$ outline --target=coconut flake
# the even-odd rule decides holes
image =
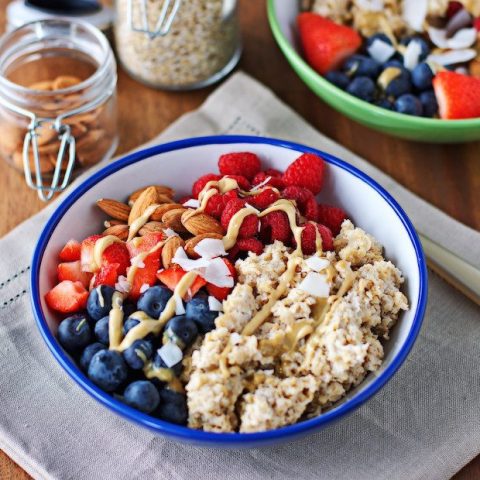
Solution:
[[[223,304],[214,297],[213,296],[209,296],[208,299],[209,310],[212,311],[223,311]]]
[[[384,7],[384,1],[382,0],[357,0],[357,6],[362,9],[365,10],[369,11],[378,12],[382,11]]]
[[[220,287],[226,287],[231,288],[234,284],[234,280],[231,274],[229,269],[225,263],[221,258],[215,258],[215,259],[208,261],[208,265],[205,271],[202,276],[207,282]]]
[[[410,27],[414,30],[418,32],[422,32],[424,23],[427,16],[428,10],[428,0],[404,0],[403,5],[403,18]]]
[[[182,298],[181,298],[179,294],[175,294],[174,296],[175,304],[175,314],[178,315],[184,315],[185,313],[185,309]]]
[[[174,230],[170,228],[165,228],[167,229],[163,229],[163,231],[167,237],[168,238],[176,236],[178,236],[178,235]]]
[[[209,238],[205,238],[198,243],[194,248],[194,251],[203,258],[207,259],[211,259],[216,257],[228,255],[225,250],[223,241],[220,239]]]
[[[167,367],[170,368],[182,361],[183,357],[183,352],[175,343],[171,342],[167,342],[167,343],[157,350],[157,352]]]
[[[182,247],[179,247],[176,251],[174,256],[172,262],[179,265],[184,271],[201,270],[207,268],[211,262],[209,260],[201,258],[195,260],[189,259]]]
[[[368,49],[368,52],[373,59],[380,63],[383,63],[390,59],[395,52],[396,51],[394,47],[386,42],[382,41],[383,40],[376,39]]]
[[[131,285],[130,283],[125,276],[121,275],[120,275],[115,285],[115,288],[118,292],[123,293],[129,293],[130,289],[131,289]]]
[[[142,294],[147,291],[150,287],[150,285],[146,283],[144,283],[143,285],[142,283],[140,290],[138,291]]]
[[[421,53],[421,44],[417,41],[413,40],[409,42],[409,43],[405,51],[404,56],[404,65],[408,70],[412,70],[418,65]]]
[[[141,257],[142,253],[138,255],[131,258],[131,265],[140,269],[144,268],[145,266],[143,259]]]
[[[190,199],[184,203],[183,204],[184,207],[188,207],[195,208],[195,209],[199,208],[200,204],[199,200],[195,199]]]
[[[328,298],[330,291],[330,287],[327,280],[327,276],[316,272],[310,272],[302,281],[298,287],[300,289],[315,297],[324,298]]]
[[[251,188],[251,190],[249,191],[253,192],[258,190],[264,186],[268,184],[272,177],[271,176],[267,176],[265,180]]]
[[[476,42],[477,36],[477,30],[474,28],[465,28],[458,30],[449,40],[448,38],[447,44],[448,48],[454,49],[456,50],[461,49],[465,49],[472,46]]]
[[[429,28],[428,26],[428,32],[430,39],[434,45],[440,48],[447,48],[448,44],[447,33],[445,29],[438,29],[430,26]]]
[[[427,61],[443,66],[458,64],[467,62],[471,60],[477,56],[475,49],[464,49],[462,50],[454,50],[439,54],[433,54],[428,56]]]
[[[321,258],[317,256],[312,256],[305,260],[306,265],[312,270],[318,272],[325,269],[326,268],[330,265],[330,261],[324,258]]]

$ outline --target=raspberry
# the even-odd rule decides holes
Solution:
[[[282,211],[273,211],[261,218],[260,239],[266,244],[272,243],[277,239],[285,244],[288,244],[291,238],[291,230],[287,214]]]
[[[478,17],[474,19],[473,24],[474,28],[478,31],[476,32],[480,32],[480,17]]]
[[[182,197],[178,200],[178,204],[182,205],[188,201],[193,199],[193,197],[188,195]]]
[[[237,183],[240,189],[245,191],[249,191],[251,187],[249,180],[244,176],[240,175],[228,175],[228,178],[231,178],[237,181]]]
[[[334,206],[323,204],[318,204],[318,212],[317,221],[322,224],[328,227],[332,232],[335,237],[340,231],[342,222],[347,218],[346,213],[340,208]]]
[[[282,177],[285,185],[290,186],[294,185],[295,186],[307,188],[309,190],[315,195],[319,193],[322,187],[325,167],[325,163],[323,159],[316,155],[311,153],[305,153],[296,159],[286,170]]]
[[[311,255],[315,253],[317,249],[316,246],[316,229],[320,233],[322,240],[322,249],[325,251],[329,250],[333,250],[333,237],[331,232],[326,226],[318,224],[312,222],[308,222],[304,227],[301,237],[302,247],[302,251],[304,255]]]
[[[260,171],[261,167],[260,159],[256,154],[248,152],[235,152],[226,154],[220,156],[218,163],[219,170],[222,175],[240,175],[245,177],[249,180],[252,180],[255,175]]]
[[[318,217],[318,205],[315,199],[315,197],[311,196],[313,197],[306,201],[304,213],[304,215],[307,219],[312,221],[316,221]]]
[[[270,177],[269,181],[263,185],[267,185],[282,190],[285,186],[282,177],[275,176],[268,173],[270,171],[277,172],[276,170],[270,169],[271,170],[259,172],[252,181],[252,185],[256,186],[260,184],[265,181],[269,177]]]
[[[265,169],[265,174],[266,172],[267,176],[276,177],[282,177],[283,173],[278,170],[271,168],[266,170]]]
[[[262,191],[256,195],[249,197],[248,202],[251,205],[261,210],[265,209],[278,200],[280,196],[276,191],[270,188],[266,188],[266,189]]]
[[[259,240],[255,238],[249,238],[247,239],[239,239],[229,252],[229,257],[230,261],[234,262],[239,256],[243,252],[252,252],[256,254],[256,255],[260,255],[263,251],[264,247],[263,243]]]
[[[224,210],[221,216],[221,223],[225,230],[228,230],[228,226],[232,217],[240,210],[245,207],[246,200],[242,199],[231,199],[226,205]],[[252,214],[245,217],[243,221],[239,230],[238,238],[247,238],[255,236],[257,234],[259,221],[256,215]]]
[[[212,216],[220,221],[220,219],[227,203],[232,199],[238,198],[237,192],[234,190],[222,194],[218,193],[212,196],[208,201],[205,208],[205,213]]]
[[[318,207],[314,196],[311,191],[307,189],[302,187],[293,186],[289,186],[284,189],[282,193],[282,197],[288,199],[295,200],[298,208],[301,214],[309,220],[317,221],[318,212]]]
[[[213,173],[209,173],[209,174],[204,175],[198,179],[197,180],[193,185],[192,188],[192,195],[194,198],[198,198],[198,196],[205,186],[209,181],[215,181],[220,180],[220,176]]]

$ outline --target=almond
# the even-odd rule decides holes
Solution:
[[[149,233],[163,233],[164,229],[169,228],[164,223],[156,221],[150,221],[152,222],[147,222],[139,231],[139,235],[141,236],[145,235]]]
[[[157,202],[157,193],[154,187],[149,187],[141,193],[132,206],[128,219],[128,224],[130,225],[144,213],[146,209]]]
[[[62,89],[64,89],[78,84],[82,81],[79,77],[67,75],[61,75],[56,78],[53,82],[53,90]]]
[[[181,220],[182,216],[188,209],[181,207],[179,208],[171,209],[163,214],[162,218],[162,222],[167,225],[167,227],[172,229],[178,233],[187,231]]]
[[[193,215],[192,214],[191,210],[187,210],[183,213],[181,221],[186,230],[196,236],[207,233],[216,233],[222,235],[224,234],[224,230],[220,223],[216,219],[209,215],[202,213],[197,213]]]
[[[163,202],[157,202],[160,203],[173,203],[172,197],[174,196],[174,190],[169,187],[160,185],[152,185],[150,186],[143,187],[133,192],[129,197],[128,201],[133,203],[146,188],[153,187],[155,188],[159,197],[164,196],[169,199],[169,201]]]
[[[123,203],[113,199],[99,199],[96,203],[99,208],[104,212],[115,220],[119,220],[123,222],[127,222],[129,218],[130,210],[131,210],[129,206]]]
[[[205,239],[209,238],[216,239],[221,239],[224,237],[220,234],[216,233],[204,233],[191,238],[186,241],[185,246],[185,251],[189,257],[195,259],[200,257],[195,251],[194,249],[198,243]]]
[[[169,211],[174,209],[183,208],[182,205],[175,203],[169,203],[167,204],[161,204],[155,211],[151,216],[151,220],[157,221],[161,221],[164,214]]]
[[[104,230],[103,234],[106,235],[113,235],[117,237],[121,240],[126,241],[128,237],[129,229],[128,225],[124,224],[120,224],[118,225],[113,225]]]
[[[171,236],[166,242],[163,247],[161,255],[163,267],[168,268],[171,266],[173,257],[174,257],[176,252],[179,247],[184,247],[185,243],[184,240],[177,236]]]

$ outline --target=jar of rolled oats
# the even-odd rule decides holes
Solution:
[[[239,60],[241,52],[241,41],[239,29],[236,0],[116,0],[117,19],[114,27],[117,55],[124,69],[133,77],[144,83],[157,88],[171,90],[185,90],[201,88],[215,82],[231,71]]]
[[[38,191],[41,200],[50,200],[55,193],[64,189],[75,172],[95,164],[112,155],[117,146],[116,75],[116,65],[112,50],[106,38],[96,27],[84,22],[59,19],[49,19],[28,23],[6,34],[0,41],[0,155],[10,164],[24,173],[27,184]]]

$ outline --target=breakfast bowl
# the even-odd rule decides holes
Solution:
[[[43,229],[34,252],[31,273],[31,299],[38,328],[55,359],[73,380],[100,404],[133,423],[176,440],[203,446],[224,447],[254,447],[273,444],[309,434],[328,425],[352,412],[379,391],[392,377],[404,361],[413,345],[421,327],[427,300],[427,275],[425,259],[420,242],[414,228],[405,213],[389,193],[372,179],[346,162],[313,148],[281,140],[244,136],[213,136],[187,139],[159,145],[136,152],[114,162],[95,173],[74,189],[57,208]],[[346,396],[318,416],[273,430],[250,433],[221,433],[199,430],[167,422],[136,410],[98,388],[76,365],[56,339],[59,317],[46,305],[45,296],[55,283],[58,254],[67,241],[73,238],[81,239],[102,229],[102,213],[93,207],[99,198],[117,198],[125,191],[134,191],[155,181],[173,187],[180,196],[188,194],[194,181],[199,177],[215,170],[218,157],[224,153],[247,151],[258,155],[266,167],[284,171],[300,154],[317,154],[325,160],[327,172],[319,199],[342,206],[357,225],[374,235],[384,246],[385,256],[402,271],[405,281],[402,288],[408,299],[409,309],[401,313],[398,323],[391,331],[391,338],[385,342],[385,356],[381,367],[348,392]]]
[[[297,16],[300,10],[298,2],[285,2],[281,0],[267,0],[268,18],[275,39],[292,68],[307,86],[324,101],[336,110],[350,118],[366,126],[384,133],[402,138],[424,142],[435,143],[457,143],[480,140],[480,118],[476,118],[460,120],[447,120],[408,115],[388,110],[362,100],[333,85],[311,67],[302,56],[297,30]]]

